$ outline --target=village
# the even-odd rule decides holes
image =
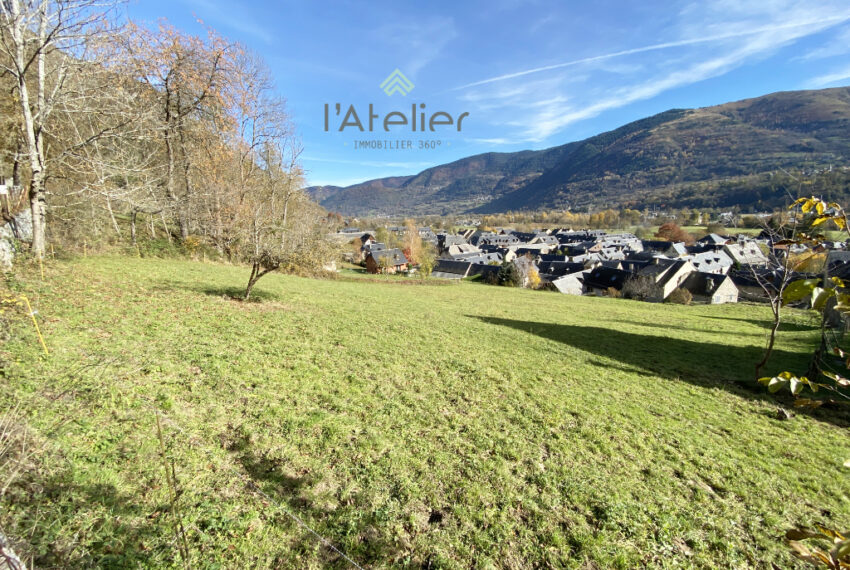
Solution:
[[[766,230],[757,235],[738,234],[733,236],[710,233],[688,245],[683,241],[641,239],[629,232],[609,233],[603,230],[555,228],[524,232],[507,228],[469,229],[454,233],[436,233],[428,226],[417,229],[423,241],[431,244],[437,253],[431,278],[454,280],[469,279],[493,283],[505,264],[513,263],[519,268],[524,288],[534,281],[534,288],[554,290],[564,294],[623,297],[651,302],[680,301],[715,304],[766,300],[768,290],[777,289],[780,281],[831,276],[846,277],[850,272],[850,255],[844,242],[823,242],[813,250],[802,243],[789,244],[780,234]],[[347,260],[363,265],[369,273],[414,274],[419,268],[409,261],[402,250],[376,240],[375,232],[346,227],[339,235],[358,238],[360,246],[359,256],[349,256]],[[821,259],[822,265],[812,264],[784,263],[788,255]],[[387,226],[387,234],[403,235],[405,227]]]

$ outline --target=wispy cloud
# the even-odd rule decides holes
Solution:
[[[850,20],[848,5],[775,0],[742,7],[731,0],[716,0],[687,5],[677,16],[676,23],[664,32],[676,36],[671,40],[494,76],[456,87],[453,91],[460,91],[458,98],[476,106],[476,110],[502,126],[504,130],[490,139],[520,141],[539,143],[575,123],[639,101],[653,98],[667,91],[723,75],[737,68],[769,57],[782,48]],[[824,85],[846,79],[848,69],[814,79]]]
[[[808,87],[815,88],[820,88],[825,87],[839,83],[850,81],[850,65],[845,67],[834,72],[816,77],[810,80],[807,84]]]
[[[397,66],[407,75],[414,76],[434,60],[438,58],[445,47],[458,36],[454,21],[451,17],[434,17],[410,22],[394,20],[381,26],[370,35],[383,41],[393,53],[397,54],[398,60]]]
[[[687,39],[650,45],[554,64],[501,75],[473,82],[456,87],[451,90],[462,90],[468,88],[525,76],[542,72],[549,71],[631,55],[674,48],[721,41],[789,30],[808,28],[814,25],[835,24],[850,20],[850,15],[841,15],[808,22],[795,22],[743,31]]]
[[[254,21],[244,16],[246,11],[242,9],[235,9],[232,3],[221,4],[215,0],[183,0],[183,2],[199,10],[198,17],[213,20],[217,23],[243,33],[252,38],[267,44],[273,43],[274,35]]]
[[[809,50],[803,54],[795,58],[795,61],[811,61],[825,59],[833,57],[845,55],[850,53],[850,25],[838,31],[838,33],[831,37],[822,45]]]

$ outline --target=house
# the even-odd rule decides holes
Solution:
[[[564,275],[563,275],[554,280],[551,281],[552,285],[560,292],[564,294],[577,295],[581,295],[584,291],[584,278],[587,272],[588,271],[578,271]]]
[[[688,252],[686,247],[683,242],[672,242],[669,246],[663,253],[667,256],[672,258],[685,256]]]
[[[501,269],[501,265],[492,265],[476,263],[472,263],[469,269],[467,276],[470,277],[480,275],[487,281],[491,279],[495,280],[498,274]]]
[[[548,254],[551,248],[551,246],[543,244],[524,244],[520,247],[516,247],[514,251],[517,256],[529,255],[532,257],[536,257],[540,254]]]
[[[641,244],[644,252],[653,252],[663,254],[669,249],[671,245],[671,241],[661,240],[641,240]]]
[[[408,261],[403,252],[399,249],[383,249],[379,250],[370,251],[366,258],[366,267],[369,272],[374,274],[381,273],[385,273],[394,274],[408,269]]]
[[[711,246],[722,246],[731,240],[715,233],[711,233],[696,241],[699,244]]]
[[[694,301],[710,303],[711,304],[734,303],[738,302],[738,289],[731,278],[726,275],[696,271],[688,275],[681,286],[689,291],[692,295]]]
[[[445,249],[445,254],[451,257],[455,257],[461,255],[472,253],[480,253],[481,251],[479,248],[471,244],[464,243],[462,244],[453,244],[449,246]]]
[[[467,276],[472,265],[470,262],[464,261],[458,261],[443,259],[438,259],[432,271],[431,277],[446,279],[461,279]]]
[[[632,273],[623,270],[598,266],[587,273],[584,277],[584,288],[585,292],[597,295],[606,295],[610,287],[620,291],[628,280],[633,277]]]
[[[496,264],[501,265],[503,259],[501,253],[494,253],[472,252],[474,253],[460,254],[456,256],[452,256],[452,259],[456,261],[466,261],[475,264],[481,264],[485,265],[492,264]]]
[[[449,234],[442,233],[437,235],[437,243],[439,252],[444,252],[454,245],[464,245],[468,243],[465,237],[461,235]]]
[[[652,281],[646,300],[660,302],[666,299],[675,289],[679,288],[689,274],[695,271],[694,265],[688,260],[673,260],[657,259],[654,263],[647,265],[636,274],[641,277],[648,278]]]
[[[722,251],[708,251],[696,254],[691,257],[691,260],[698,272],[721,274],[727,274],[734,264],[733,260],[724,252]]]
[[[538,265],[538,270],[542,278],[548,278],[548,280],[553,281],[557,278],[573,273],[583,271],[585,268],[583,264],[563,261],[541,261]]]
[[[768,259],[761,250],[756,242],[752,241],[746,241],[739,243],[729,243],[723,246],[723,250],[733,261],[737,265],[744,266],[742,265],[764,266],[768,264]]]

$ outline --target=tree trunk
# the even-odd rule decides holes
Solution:
[[[111,205],[111,200],[108,195],[106,198],[107,209],[109,213],[113,228],[119,238],[121,235],[121,233]]]
[[[36,173],[31,180],[29,194],[32,219],[32,243],[31,252],[38,258],[43,258],[45,250],[45,215],[44,192],[43,186],[44,182],[41,173]]]
[[[251,292],[254,286],[259,278],[259,264],[255,262],[252,265],[252,269],[244,296],[245,300],[249,300]]]
[[[252,270],[244,296],[245,300],[249,300],[252,289],[258,280],[265,275],[279,268],[279,264],[263,269],[257,261],[252,264]]]
[[[131,242],[132,245],[135,246],[137,245],[136,231],[136,227],[137,211],[134,209],[131,214],[130,224]]]
[[[770,331],[769,341],[762,359],[755,367],[755,379],[758,380],[760,376],[762,368],[766,365],[770,358],[774,347],[776,337],[781,320],[781,298],[774,301],[773,311],[774,315],[774,321]]]

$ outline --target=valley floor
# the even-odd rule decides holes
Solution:
[[[258,282],[256,303],[232,300],[248,279],[245,267],[113,256],[48,262],[43,283],[35,267],[7,279],[7,294],[25,294],[35,303],[50,355],[43,356],[31,322],[14,312],[10,337],[0,348],[0,409],[6,410],[8,457],[24,462],[13,479],[9,462],[0,461],[0,526],[35,567],[181,567],[181,549],[195,568],[344,568],[352,566],[287,515],[295,515],[364,568],[759,567],[796,565],[780,538],[788,527],[820,521],[850,528],[850,475],[841,465],[850,455],[847,413],[827,409],[778,421],[777,400],[751,379],[768,329],[768,309],[756,305],[682,306],[570,296],[465,283],[436,286],[352,279],[322,281],[272,274]],[[804,370],[818,333],[807,313],[798,312],[782,332],[771,370]],[[16,456],[21,441],[34,453]]]

